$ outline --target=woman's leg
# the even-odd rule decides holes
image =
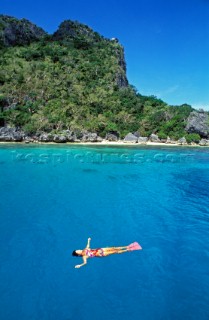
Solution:
[[[114,251],[123,250],[124,250],[128,249],[128,246],[124,246],[120,247],[115,247],[103,248],[103,250],[112,251],[116,250]]]
[[[103,248],[104,257],[105,256],[113,254],[118,254],[123,253],[129,251],[128,247],[126,246],[124,247],[119,247]]]

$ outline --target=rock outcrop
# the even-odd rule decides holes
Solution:
[[[4,15],[0,15],[0,47],[18,46],[27,45],[31,43],[32,42],[40,40],[42,38],[48,34],[41,28],[36,26],[36,25],[25,19],[21,19],[21,20],[8,16]]]
[[[134,132],[134,135],[138,138],[141,136],[139,131],[135,131],[137,132]]]
[[[99,34],[95,32],[89,27],[77,21],[65,20],[60,25],[58,29],[52,36],[52,40],[59,41],[70,41],[74,40],[78,41],[76,45],[79,45],[79,38],[83,43],[85,41],[89,43],[92,43],[102,39],[102,38]],[[83,44],[81,43],[80,43],[81,46]]]
[[[125,142],[129,142],[136,143],[138,142],[138,139],[134,134],[130,133],[126,135],[123,141]]]
[[[85,142],[97,142],[97,134],[95,133],[85,133],[82,138],[82,141]]]
[[[187,143],[187,141],[185,137],[183,137],[178,140],[178,144],[182,145],[186,145]]]
[[[168,136],[165,142],[167,144],[175,144],[178,143],[174,140],[173,140]]]
[[[160,140],[158,136],[159,135],[153,134],[151,134],[149,138],[151,142],[160,142]]]
[[[54,135],[53,141],[57,143],[66,143],[67,141],[67,140],[66,136],[61,134],[62,135],[55,134],[57,135]]]
[[[126,65],[124,52],[124,48],[122,46],[118,46],[115,50],[116,55],[118,60],[118,65],[120,66],[120,70],[116,73],[116,83],[119,88],[127,87],[128,85],[128,81],[126,75]]]
[[[93,133],[85,131],[83,132],[77,132],[77,133],[69,130],[65,130],[60,133],[55,134],[43,132],[40,132],[36,134],[30,134],[32,135],[27,134],[19,129],[20,128],[0,127],[0,142],[19,142],[23,141],[28,143],[33,142],[45,142],[43,143],[52,142],[60,143],[73,142],[102,142],[103,140],[99,135],[98,137],[97,133]]]
[[[201,111],[195,111],[191,112],[187,120],[187,124],[185,130],[189,133],[196,133],[205,138],[209,137],[209,115],[207,112]]]
[[[119,136],[115,131],[114,133],[112,132],[108,133],[107,132],[105,139],[106,140],[111,141],[115,141],[113,142],[118,141],[119,137]]]
[[[199,143],[200,146],[209,146],[209,140],[205,139],[201,139]]]
[[[18,142],[22,141],[25,136],[25,134],[21,131],[16,128],[1,127],[0,130],[0,141],[3,142]]]
[[[42,142],[51,142],[53,139],[53,135],[52,134],[42,133],[38,138],[39,141]]]
[[[148,137],[138,137],[138,143],[145,144],[148,142]]]

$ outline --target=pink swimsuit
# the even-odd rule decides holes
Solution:
[[[85,249],[85,252],[86,256],[91,257],[89,258],[98,257],[102,257],[104,256],[104,252],[102,248],[98,248],[100,249]]]

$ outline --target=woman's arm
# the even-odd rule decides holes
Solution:
[[[88,243],[87,241],[86,249],[89,249],[90,248],[90,244],[91,238],[88,238]]]
[[[85,255],[83,258],[83,264],[77,265],[76,264],[75,268],[79,268],[85,265],[86,263],[87,265],[87,258]]]

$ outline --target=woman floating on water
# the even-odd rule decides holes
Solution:
[[[137,242],[135,242],[127,246],[119,247],[97,248],[99,249],[90,249],[90,244],[91,238],[88,238],[88,240],[86,248],[82,250],[74,250],[72,254],[73,256],[82,257],[83,259],[83,263],[79,265],[76,265],[75,268],[79,268],[87,264],[87,260],[88,258],[99,257],[105,257],[112,254],[118,254],[130,251],[139,250],[143,249],[142,248]]]

